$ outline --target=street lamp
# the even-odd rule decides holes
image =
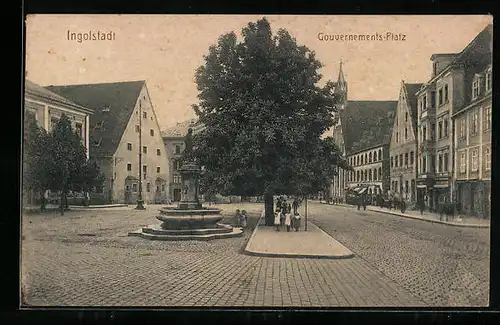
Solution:
[[[139,101],[139,190],[137,203],[136,210],[145,210],[144,203],[144,201],[142,197],[142,108],[141,101]]]

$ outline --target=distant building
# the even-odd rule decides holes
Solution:
[[[345,153],[345,157],[354,170],[349,172],[342,170],[334,178],[331,191],[331,196],[345,198],[346,190],[350,189],[357,192],[365,192],[370,195],[386,193],[389,189],[390,176],[389,157],[389,150],[390,136],[398,101],[356,101],[348,100],[347,91],[347,84],[344,77],[341,63],[337,87],[341,91],[342,101],[338,108],[339,112],[339,121],[333,132],[333,136],[337,143]]]
[[[198,123],[196,119],[192,119],[187,121],[178,123],[174,126],[164,129],[161,133],[168,163],[170,172],[167,180],[169,184],[169,196],[172,201],[177,202],[181,200],[181,183],[182,179],[179,170],[181,166],[181,161],[182,153],[185,148],[185,137],[190,127],[193,128],[193,135],[202,130],[202,125]]]
[[[24,111],[25,123],[29,120],[33,120],[41,127],[50,132],[64,113],[69,118],[72,128],[80,135],[82,142],[87,150],[87,157],[89,157],[89,117],[93,114],[93,110],[83,105],[78,104],[43,87],[28,80],[25,80]],[[33,193],[24,192],[25,196],[24,201],[27,204],[35,204],[39,198]]]
[[[488,77],[491,88],[491,72],[488,76],[492,53],[492,25],[488,25],[461,53],[434,54],[431,58],[433,65],[432,78],[417,92],[418,102],[418,198],[424,201],[431,211],[439,209],[440,204],[452,201],[459,201],[466,213],[476,213],[485,209],[483,200],[489,197],[489,172],[483,169],[490,164],[483,164],[483,155],[487,156],[490,162],[491,153],[490,149],[491,135],[489,129],[484,129],[484,121],[491,120],[491,93],[487,90],[486,81]],[[476,201],[481,206],[478,211],[475,205]]]
[[[421,87],[422,83],[406,83],[402,80],[401,85],[396,113],[393,126],[389,152],[390,152],[390,188],[392,192],[396,193],[407,201],[412,202],[416,202],[417,155],[417,98],[415,94]]]
[[[90,121],[90,159],[97,161],[100,168],[105,177],[104,187],[96,190],[92,195],[92,202],[136,204],[138,197],[139,187],[139,172],[142,177],[142,195],[145,203],[165,203],[168,199],[168,181],[169,167],[167,161],[167,157],[156,116],[145,81],[139,81],[77,85],[55,86],[47,87],[48,89],[85,106],[92,108],[95,112]],[[142,151],[142,166],[139,166],[139,151]],[[141,137],[141,148],[139,148],[139,133]]]

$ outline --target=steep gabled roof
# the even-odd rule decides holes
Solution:
[[[418,98],[416,95],[417,91],[422,87],[423,83],[404,83],[406,90],[407,105],[410,107],[410,112],[413,129],[415,135],[415,139],[417,136],[417,129],[418,117],[417,104]]]
[[[391,133],[398,101],[348,101],[347,106],[341,111],[340,115],[346,153],[348,154],[379,145],[388,144],[390,141]]]
[[[90,118],[90,155],[95,156],[112,156],[116,151],[120,141],[132,114],[141,90],[145,84],[144,80],[139,81],[92,84],[73,85],[57,86],[48,86],[46,88],[81,105],[89,107],[93,109],[95,113]],[[98,146],[94,145],[99,142]]]
[[[54,103],[60,104],[84,111],[88,113],[92,113],[92,110],[88,108],[78,104],[68,99],[45,88],[31,81],[26,79],[25,82],[25,96],[30,95],[44,100],[48,100]]]

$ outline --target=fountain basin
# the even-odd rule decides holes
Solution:
[[[202,209],[190,210],[174,208],[164,208],[160,210],[160,215],[156,216],[157,219],[163,222],[161,226],[164,229],[176,230],[217,228],[216,224],[224,218],[220,213],[221,209],[207,209],[209,208]]]

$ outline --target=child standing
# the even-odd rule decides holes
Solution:
[[[278,210],[275,212],[274,225],[276,226],[276,230],[279,231],[280,231],[280,212]]]

